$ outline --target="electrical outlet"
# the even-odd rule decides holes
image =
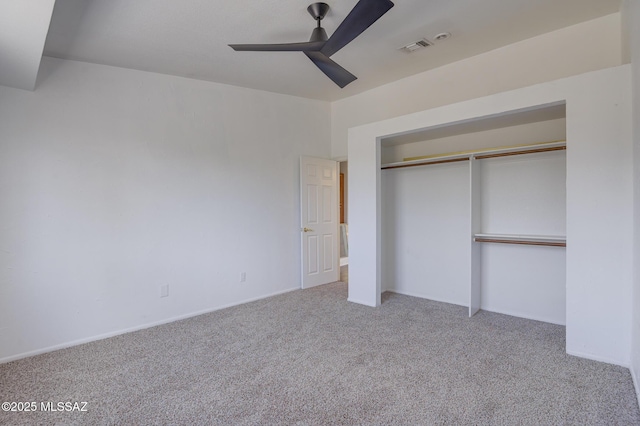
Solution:
[[[240,282],[246,282],[246,272],[241,272],[240,277]]]
[[[168,297],[169,295],[169,286],[167,283],[166,285],[162,285],[160,288],[160,296],[161,298]]]

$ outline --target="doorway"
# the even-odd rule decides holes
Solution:
[[[339,200],[340,208],[340,226],[339,230],[340,246],[340,280],[348,284],[348,265],[349,259],[348,230],[348,161],[343,161],[339,163],[339,170],[340,182],[339,186],[340,194]]]

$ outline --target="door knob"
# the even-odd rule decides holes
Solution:
[[[302,229],[304,230],[302,231],[307,232],[313,232],[313,229],[307,228],[306,227]]]

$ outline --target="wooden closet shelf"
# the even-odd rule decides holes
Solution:
[[[561,236],[512,235],[508,234],[474,234],[473,241],[481,243],[498,243],[505,244],[528,245],[540,246],[559,247],[566,247],[566,237]]]
[[[511,156],[516,155],[537,153],[553,151],[557,151],[566,150],[566,146],[556,146],[554,147],[538,148],[536,149],[524,150],[509,152],[495,153],[483,155],[475,155],[474,157],[477,159],[486,159],[500,157]]]

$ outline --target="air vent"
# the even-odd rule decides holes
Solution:
[[[434,44],[425,39],[422,39],[415,42],[409,44],[400,48],[399,50],[401,50],[405,52],[410,53],[433,45]]]

